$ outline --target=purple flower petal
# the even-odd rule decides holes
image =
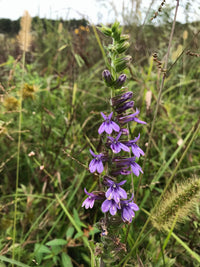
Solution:
[[[141,124],[146,124],[146,122],[142,121],[137,118],[134,118],[134,121]]]
[[[105,122],[103,122],[100,126],[98,130],[98,133],[101,134],[105,131]]]
[[[102,111],[101,114],[104,120],[108,119],[107,118],[107,117]]]
[[[104,167],[102,161],[100,161],[96,164],[97,168],[97,172],[99,173],[102,173],[104,169]]]
[[[130,149],[125,145],[121,143],[120,144],[121,149],[127,152],[130,152]]]
[[[97,167],[96,164],[96,160],[94,159],[93,158],[89,165],[89,169],[91,173],[94,173],[95,172]]]
[[[121,198],[126,199],[127,198],[127,194],[125,190],[119,187],[119,188],[118,192],[121,197]]]
[[[110,208],[111,202],[107,199],[102,203],[101,208],[104,213],[108,211]]]
[[[108,119],[111,120],[113,113],[112,111],[108,116]]]
[[[128,181],[124,180],[118,183],[116,184],[119,186],[124,184]],[[113,183],[114,183],[114,182],[113,181]]]
[[[91,149],[89,150],[92,156],[95,157],[96,157],[96,153],[95,155],[94,153]]]
[[[111,121],[111,124],[114,131],[119,132],[120,130],[120,128],[118,124],[117,124],[113,121]]]
[[[105,132],[109,134],[111,134],[113,130],[112,127],[112,125],[107,123],[105,123]]]
[[[110,208],[110,213],[111,215],[115,215],[117,211],[116,203],[115,205],[113,202]]]
[[[111,187],[106,191],[105,195],[108,200],[112,199],[113,197],[112,188]]]

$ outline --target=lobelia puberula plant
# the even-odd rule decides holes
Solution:
[[[90,149],[92,159],[89,164],[89,172],[99,174],[101,184],[105,191],[95,191],[90,193],[83,189],[88,196],[81,205],[87,209],[93,208],[95,201],[101,202],[101,210],[104,214],[104,218],[101,219],[99,224],[102,230],[102,244],[101,249],[97,249],[97,254],[100,254],[104,262],[109,260],[113,263],[113,256],[119,259],[119,251],[126,251],[126,245],[120,242],[119,233],[122,224],[127,223],[131,223],[136,211],[140,209],[134,201],[134,197],[133,192],[131,195],[123,189],[124,184],[129,182],[129,178],[124,180],[122,177],[128,177],[132,173],[138,177],[140,173],[143,173],[142,169],[138,163],[136,163],[136,159],[144,155],[143,150],[136,144],[140,138],[140,134],[132,140],[128,140],[129,136],[129,123],[132,122],[143,124],[147,123],[138,118],[139,110],[133,111],[134,103],[132,99],[133,93],[125,86],[126,76],[123,72],[131,61],[131,57],[124,54],[129,46],[129,36],[122,33],[122,29],[116,21],[110,28],[105,26],[100,27],[99,30],[105,35],[112,38],[112,43],[105,48],[107,52],[108,61],[107,69],[103,71],[102,76],[106,86],[110,88],[111,95],[110,102],[110,112],[101,112],[102,122],[98,129],[98,133],[103,143],[101,151],[94,151]]]

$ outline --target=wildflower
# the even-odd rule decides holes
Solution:
[[[122,167],[122,172],[124,169],[124,167],[128,167],[130,166],[132,170],[133,173],[137,176],[139,176],[140,172],[143,173],[142,169],[135,161],[135,157],[130,157],[132,158],[114,158],[113,161],[116,162],[117,167],[123,166]]]
[[[132,108],[134,105],[134,101],[129,101],[127,102],[126,102],[118,107],[116,110],[117,113],[119,114],[127,110],[128,109]]]
[[[135,117],[139,114],[140,111],[136,108],[136,112],[133,114],[128,115],[123,117],[119,117],[118,120],[118,121],[123,124],[128,122],[133,121],[143,124],[146,124],[146,122],[142,121]]]
[[[140,156],[140,155],[144,156],[144,152],[136,143],[139,139],[140,138],[140,134],[139,133],[138,137],[137,137],[133,140],[128,141],[124,142],[125,145],[132,148],[132,151],[135,157],[136,156],[138,159]]]
[[[117,209],[120,209],[119,205],[112,199],[111,200],[107,199],[102,203],[101,207],[102,211],[103,212],[105,213],[109,211],[111,215],[115,215],[117,211]]]
[[[93,159],[92,159],[89,165],[89,169],[91,173],[93,173],[97,170],[98,173],[102,173],[104,169],[103,163],[102,163],[104,156],[102,153],[98,154],[99,155],[94,154],[94,153],[90,148],[90,151],[91,155],[95,158]]]
[[[86,209],[91,208],[93,208],[95,200],[100,199],[104,198],[103,197],[102,193],[100,191],[99,195],[97,195],[93,193],[88,193],[86,189],[84,188],[85,193],[90,197],[86,198],[82,204],[82,207],[86,206],[85,207]]]
[[[122,181],[118,183],[116,183],[113,181],[109,179],[106,179],[104,183],[108,186],[109,186],[108,190],[106,191],[105,195],[108,200],[115,199],[113,200],[117,203],[119,203],[121,198],[125,199],[127,198],[127,194],[125,190],[120,187],[122,185],[127,182],[125,181],[127,180]]]
[[[132,198],[128,200],[121,200],[120,205],[121,203],[121,213],[122,219],[125,223],[127,220],[130,224],[132,221],[132,219],[135,215],[134,211],[138,211],[139,209],[139,207],[132,201],[133,197],[132,195]]]
[[[106,133],[111,134],[113,130],[117,132],[121,131],[120,130],[120,127],[114,122],[111,120],[113,113],[112,111],[108,116],[104,115],[104,114],[102,111],[101,114],[104,119],[104,121],[100,126],[98,130],[98,133],[101,134],[105,131]]]
[[[122,150],[127,151],[125,152],[130,152],[129,148],[125,145],[118,141],[121,135],[121,131],[116,138],[114,138],[110,136],[108,138],[110,141],[110,148],[112,149],[113,153],[118,153]]]

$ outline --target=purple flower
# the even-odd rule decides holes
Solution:
[[[97,155],[90,149],[90,152],[94,158],[95,159],[92,159],[89,165],[89,169],[91,173],[93,173],[97,170],[98,173],[102,173],[104,169],[103,163],[102,162],[104,155],[101,153]]]
[[[139,139],[140,138],[140,134],[139,133],[138,137],[137,137],[133,140],[128,141],[124,142],[125,145],[132,148],[132,151],[135,156],[139,158],[141,154],[143,157],[145,153],[144,152],[140,147],[136,145],[136,143]]]
[[[134,101],[130,101],[123,103],[123,104],[116,108],[116,112],[119,114],[127,110],[128,109],[132,108],[134,105]]]
[[[101,208],[104,213],[108,211],[109,211],[111,215],[115,215],[117,211],[117,209],[121,209],[120,208],[116,202],[112,199],[111,200],[107,199],[102,203]]]
[[[135,215],[134,211],[138,211],[139,209],[139,207],[132,201],[133,197],[132,195],[132,198],[128,200],[121,200],[120,205],[121,203],[121,213],[122,219],[125,223],[127,220],[130,224],[132,221],[132,219]]]
[[[104,121],[100,126],[98,130],[98,133],[101,134],[105,131],[106,133],[111,134],[113,130],[117,132],[121,131],[120,130],[120,127],[114,122],[111,120],[113,113],[112,111],[108,116],[104,115],[104,114],[102,111],[101,114],[104,119]]]
[[[117,203],[119,203],[121,198],[125,199],[127,198],[127,194],[125,190],[120,187],[122,185],[127,182],[125,181],[127,180],[122,181],[118,183],[116,183],[113,181],[109,179],[105,179],[104,184],[105,184],[110,187],[108,189],[105,194],[105,195],[108,200],[115,199],[113,200]]]
[[[142,121],[135,117],[141,112],[136,108],[136,112],[133,114],[128,115],[123,117],[119,117],[118,120],[120,123],[124,124],[128,122],[133,121],[143,124],[146,124],[146,122]]]
[[[116,106],[121,104],[126,101],[132,98],[133,94],[130,90],[129,92],[123,93],[125,94],[118,95],[112,98],[111,99],[112,106]]]
[[[90,197],[86,198],[82,204],[82,207],[86,206],[85,207],[86,209],[91,208],[93,208],[95,200],[99,199],[103,199],[103,196],[97,195],[93,193],[88,193],[86,189],[84,188],[85,193]]]
[[[118,141],[121,135],[121,131],[116,138],[110,137],[109,135],[108,139],[110,140],[110,146],[113,152],[114,153],[118,153],[122,150],[129,152],[130,152],[130,149],[125,145]]]
[[[122,171],[127,168],[123,168],[127,166],[130,166],[131,168],[133,173],[137,176],[139,176],[140,172],[143,173],[142,169],[135,161],[135,157],[130,157],[132,158],[114,158],[113,161],[116,162],[117,167],[122,167]]]

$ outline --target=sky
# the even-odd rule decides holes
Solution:
[[[114,14],[110,3],[114,3],[114,8],[119,12],[122,8],[123,1],[126,7],[131,4],[131,0],[0,0],[0,18],[9,18],[13,20],[17,19],[23,15],[24,10],[27,10],[31,16],[38,16],[44,18],[48,18],[55,19],[62,18],[67,20],[74,18],[79,19],[84,17],[91,22],[95,24],[100,23],[106,23],[113,22],[114,18]],[[191,1],[185,0],[180,0],[180,5],[178,15],[178,21],[184,22],[185,18],[184,10],[182,5],[190,1],[190,9],[191,11],[190,20],[200,20],[200,0],[195,0]],[[147,9],[152,0],[142,0],[142,8],[143,10]],[[156,0],[152,10],[158,9],[160,4],[161,4],[161,0]],[[176,3],[176,0],[168,0],[167,3]],[[107,6],[102,5],[106,3]],[[121,22],[119,17],[118,20]]]

